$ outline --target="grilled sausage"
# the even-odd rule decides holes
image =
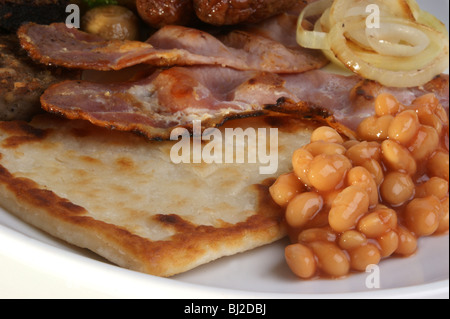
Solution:
[[[195,14],[193,8],[193,4],[192,0],[136,0],[136,5],[137,11],[141,18],[150,26],[156,28],[160,28],[166,25],[189,25],[195,18]]]
[[[286,11],[293,7],[299,0],[193,0],[194,4],[194,9],[199,19],[207,23],[214,25],[232,25],[242,23],[256,23],[270,17]]]

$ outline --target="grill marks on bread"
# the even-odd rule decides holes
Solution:
[[[39,185],[31,180],[26,178],[15,177],[4,167],[0,165],[0,180],[3,184],[7,184],[11,191],[17,195],[19,201],[30,202],[34,205],[40,208],[47,208],[52,207],[54,208],[53,213],[62,217],[79,216],[87,214],[86,210],[80,206],[76,205],[65,199],[59,197],[51,191],[44,189]]]
[[[35,128],[29,125],[25,122],[0,122],[0,128],[4,131],[12,135],[12,136],[6,139],[2,143],[2,147],[7,148],[13,148],[17,147],[23,143],[36,142],[43,140],[47,135],[49,131]]]
[[[19,122],[0,122],[0,203],[5,209],[50,234],[80,247],[88,248],[119,266],[160,276],[171,276],[188,270],[221,257],[235,254],[272,242],[285,235],[280,209],[272,200],[268,191],[269,184],[263,182],[256,165],[254,169],[248,165],[242,165],[212,168],[199,165],[174,165],[166,153],[172,142],[152,142],[132,134],[102,129],[83,121],[70,121],[48,115],[36,117],[30,124]],[[303,129],[290,136],[298,142],[299,136],[308,135]],[[287,149],[282,151],[286,160],[290,153]],[[21,143],[9,143],[16,138],[21,138]],[[284,138],[290,138],[288,132]]]

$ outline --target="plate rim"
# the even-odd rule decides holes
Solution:
[[[82,290],[88,288],[94,291],[99,297],[144,298],[154,298],[191,299],[195,298],[220,299],[226,298],[251,299],[371,299],[385,298],[406,299],[431,298],[449,298],[449,279],[439,280],[417,285],[410,285],[397,288],[378,289],[369,291],[359,291],[340,293],[281,293],[259,292],[208,286],[175,280],[170,278],[162,278],[126,269],[81,255],[46,243],[0,224],[0,252],[0,256],[6,256],[18,264],[25,264],[34,268],[37,273],[44,273],[63,283],[61,288],[67,288],[65,292],[61,291],[55,292],[55,296],[60,296],[66,294],[82,296]],[[90,274],[84,279],[80,273],[68,280],[66,276],[78,267],[83,271],[83,275]],[[120,284],[120,291],[116,291],[108,284],[104,284],[113,277],[116,281],[115,287]],[[157,292],[147,292],[150,284]],[[31,252],[31,254],[23,254],[23,252]],[[96,277],[97,282],[91,280]],[[97,283],[100,278],[102,284]]]

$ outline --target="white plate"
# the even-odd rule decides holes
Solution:
[[[420,239],[418,254],[408,258],[394,258],[382,261],[377,272],[354,274],[345,279],[303,281],[297,280],[286,266],[283,255],[286,242],[281,241],[240,255],[225,258],[169,279],[155,277],[123,269],[111,264],[90,252],[64,243],[24,223],[0,208],[0,298],[284,298],[449,298],[449,239],[448,235]],[[433,13],[448,26],[449,20],[449,2],[445,0],[421,1],[420,4],[424,9]],[[374,275],[379,275],[379,285],[372,286]]]

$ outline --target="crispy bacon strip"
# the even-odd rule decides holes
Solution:
[[[86,33],[73,28],[67,28],[65,24],[58,23],[49,25],[27,24],[21,27],[18,32],[22,47],[26,49],[32,58],[44,64],[52,64],[72,68],[96,70],[118,70],[135,65],[144,63],[160,67],[202,65],[218,65],[243,70],[254,70],[281,73],[297,73],[320,68],[328,63],[325,57],[316,51],[305,49],[298,46],[288,46],[270,37],[242,31],[232,31],[224,36],[214,36],[206,32],[195,29],[178,26],[168,26],[159,30],[145,42],[135,41],[107,41],[97,36]],[[295,41],[295,25],[291,18],[291,23],[285,23],[279,28],[289,28],[293,38],[289,42]]]
[[[242,71],[219,67],[176,67],[165,70],[160,70],[141,80],[118,83],[103,84],[83,81],[67,81],[50,87],[41,98],[42,107],[49,112],[61,114],[72,119],[86,119],[97,125],[121,130],[138,132],[150,139],[168,139],[172,130],[180,126],[190,128],[193,120],[201,120],[205,128],[219,125],[229,118],[263,114],[272,111],[295,114],[300,116],[338,122],[353,130],[366,117],[372,114],[375,96],[382,92],[391,92],[403,103],[408,104],[418,96],[433,91],[448,110],[448,75],[441,75],[422,88],[400,89],[385,88],[371,81],[367,81],[355,76],[341,76],[318,70],[292,75],[278,75],[266,72]]]

